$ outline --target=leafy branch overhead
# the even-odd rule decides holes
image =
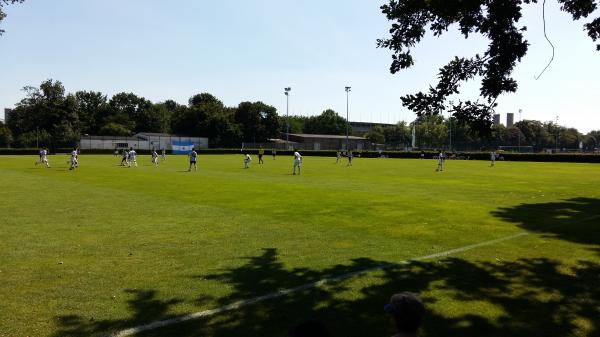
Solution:
[[[511,76],[515,66],[526,55],[529,43],[524,39],[523,33],[528,27],[518,25],[522,15],[522,5],[537,4],[538,0],[389,0],[388,4],[381,6],[381,10],[392,23],[389,38],[377,40],[378,47],[390,49],[393,53],[390,71],[394,73],[415,65],[411,51],[425,36],[428,30],[435,36],[440,36],[452,26],[457,24],[460,31],[467,39],[473,34],[480,34],[489,40],[488,49],[481,55],[476,55],[471,58],[460,58],[456,57],[439,70],[437,85],[430,87],[428,91],[402,97],[403,104],[418,115],[435,115],[448,108],[460,123],[467,124],[482,135],[490,132],[491,118],[496,99],[502,94],[516,91],[519,85]],[[449,97],[460,92],[460,84],[481,76],[480,94],[488,104],[468,101],[455,104],[446,102]],[[561,5],[562,10],[571,14],[574,20],[586,18],[597,11],[597,0],[557,0]],[[584,24],[584,28],[593,41],[600,40],[600,17]],[[600,52],[600,43],[596,47]]]
[[[0,0],[0,23],[5,19],[7,15],[6,14],[3,10],[3,7],[10,4],[21,3],[25,2],[23,1],[25,0]],[[4,32],[4,30],[2,29],[0,29],[0,34],[1,36]]]

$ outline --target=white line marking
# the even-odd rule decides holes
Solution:
[[[323,285],[336,282],[372,272],[378,270],[383,270],[391,267],[410,264],[411,262],[435,259],[463,252],[477,248],[491,245],[525,236],[541,232],[521,232],[508,236],[465,246],[438,253],[412,258],[395,263],[391,263],[375,266],[329,278],[291,288],[283,289],[267,294],[249,299],[237,301],[221,307],[207,310],[173,318],[154,322],[147,324],[123,330],[109,335],[109,337],[120,337],[131,336],[144,331],[152,330],[172,325],[237,309],[250,305],[291,294],[308,289],[317,288]],[[576,222],[579,223],[599,218],[600,215],[595,215]],[[559,225],[547,227],[545,230],[557,227]]]

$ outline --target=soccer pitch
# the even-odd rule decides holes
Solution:
[[[140,332],[136,336],[286,336],[288,328],[311,317],[323,321],[336,336],[392,336],[393,328],[382,308],[394,292],[415,291],[428,307],[423,336],[600,336],[600,165],[587,164],[499,162],[493,168],[483,161],[446,161],[444,172],[435,173],[435,160],[354,159],[353,167],[335,163],[335,158],[304,157],[301,176],[292,176],[293,157],[266,157],[262,166],[255,155],[249,169],[243,169],[243,155],[199,155],[198,172],[187,172],[186,156],[170,156],[156,168],[151,165],[149,156],[138,156],[139,168],[120,168],[120,157],[81,154],[77,171],[67,171],[68,156],[49,156],[52,169],[33,165],[37,156],[0,156],[0,336],[104,336],[141,326],[221,307],[201,318]],[[231,303],[258,298],[263,301],[228,307]],[[345,275],[349,276],[314,286],[313,282]],[[259,298],[287,288],[294,290],[268,298]]]

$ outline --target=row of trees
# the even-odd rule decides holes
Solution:
[[[374,143],[400,148],[412,145],[413,126],[417,148],[449,148],[451,140],[453,149],[466,150],[477,150],[485,148],[497,148],[501,146],[531,146],[536,151],[555,148],[564,149],[578,149],[581,142],[585,150],[592,150],[600,147],[600,131],[592,131],[585,135],[574,128],[569,128],[550,122],[542,122],[535,120],[523,120],[508,128],[503,125],[492,126],[490,136],[484,137],[480,136],[478,132],[470,129],[468,125],[460,123],[456,118],[445,118],[440,115],[419,117],[414,123],[409,124],[402,122],[390,127],[375,127],[365,136]]]
[[[171,100],[155,103],[131,93],[118,93],[110,98],[101,92],[81,91],[68,95],[60,81],[46,80],[38,87],[24,87],[26,97],[16,105],[6,125],[0,124],[0,146],[33,147],[37,144],[53,147],[73,146],[83,134],[113,136],[130,136],[138,132],[172,133],[181,135],[208,137],[212,147],[238,147],[243,142],[264,142],[271,138],[278,138],[289,129],[290,133],[328,134],[341,135],[346,133],[346,120],[330,108],[315,116],[308,117],[302,116],[279,116],[275,107],[259,102],[242,102],[236,107],[228,107],[211,94],[203,93],[192,96],[185,106]],[[563,127],[550,122],[524,120],[508,128],[501,125],[492,127],[489,136],[483,136],[467,124],[454,117],[450,120],[440,115],[423,115],[411,124],[403,122],[387,127],[375,127],[365,135],[372,142],[402,149],[412,144],[413,127],[417,148],[448,148],[451,138],[454,149],[473,150],[503,146],[532,146],[537,151],[547,148],[557,148],[577,149],[581,141],[587,150],[600,147],[600,131],[594,131],[584,136],[577,129]]]
[[[227,107],[213,95],[205,93],[192,96],[186,106],[169,100],[155,104],[144,98],[131,93],[119,93],[109,98],[101,92],[79,91],[73,94],[66,94],[62,82],[49,80],[42,83],[39,88],[25,87],[26,97],[16,107],[0,132],[0,146],[32,147],[37,143],[56,147],[73,145],[78,141],[81,134],[87,134],[111,136],[130,136],[138,132],[176,133],[184,135],[209,137],[212,146],[239,146],[241,141],[262,140],[279,135],[279,120],[276,114],[276,109],[261,102],[242,102],[236,108]]]
[[[130,136],[139,132],[173,133],[179,135],[208,137],[212,147],[237,147],[243,142],[264,142],[271,138],[279,138],[281,133],[287,130],[286,120],[278,115],[275,107],[259,102],[242,102],[236,107],[226,107],[221,101],[211,94],[203,93],[192,96],[185,106],[171,100],[155,103],[131,93],[118,93],[110,98],[101,92],[85,91],[66,93],[61,81],[46,80],[38,87],[24,87],[26,97],[18,103],[8,119],[6,125],[0,124],[0,146],[31,147],[37,144],[54,147],[71,146],[77,143],[81,134],[112,136]],[[346,131],[346,120],[332,110],[326,110],[320,116],[310,117],[290,117],[291,132],[342,134]]]

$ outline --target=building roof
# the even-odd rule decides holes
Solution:
[[[316,138],[335,139],[346,139],[346,135],[332,135],[312,134],[291,134],[291,133],[288,135],[303,138]],[[348,139],[357,140],[366,140],[366,138],[354,136],[348,136]]]
[[[140,132],[133,136],[135,136],[140,135],[158,137],[178,137],[180,136],[172,134],[166,133],[154,133],[144,132]]]

